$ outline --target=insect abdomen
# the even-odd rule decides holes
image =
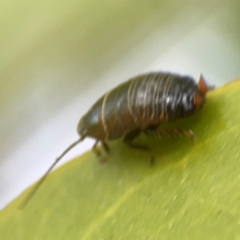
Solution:
[[[180,118],[190,114],[195,111],[193,104],[189,100],[198,90],[198,86],[192,78],[168,73],[150,73],[133,78],[117,87],[100,98],[80,121],[79,125],[83,129],[84,127],[86,131],[85,135],[102,140],[112,139],[121,137],[136,129],[143,129],[151,125],[157,125],[164,121],[168,121]],[[80,129],[77,130],[81,133]]]

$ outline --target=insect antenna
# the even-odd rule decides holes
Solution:
[[[20,209],[24,209],[33,196],[42,184],[46,179],[52,170],[56,165],[65,155],[67,153],[78,144],[82,141],[83,141],[84,137],[81,137],[81,138],[74,142],[66,149],[64,151],[59,157],[58,156],[54,162],[44,174],[36,184],[34,187],[29,193],[23,201],[18,208]]]

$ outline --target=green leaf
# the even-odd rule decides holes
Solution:
[[[240,81],[235,81],[209,93],[204,108],[198,113],[186,119],[172,123],[167,127],[178,126],[192,129],[197,136],[197,142],[193,143],[185,137],[159,140],[143,136],[139,137],[138,142],[150,145],[155,156],[155,166],[150,166],[151,153],[128,148],[120,141],[110,143],[111,152],[108,163],[102,164],[98,162],[91,151],[77,158],[54,171],[23,210],[18,210],[18,206],[26,196],[30,188],[0,213],[0,233],[1,239],[12,239],[25,240],[42,239],[46,240],[61,239],[79,239],[83,240],[90,239],[200,239],[237,239],[240,235],[240,193],[239,189],[240,177],[239,147],[240,143],[240,113],[238,105],[240,101]]]

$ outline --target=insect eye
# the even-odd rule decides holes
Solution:
[[[194,106],[199,107],[201,107],[202,106],[204,101],[203,97],[200,93],[196,93],[193,99]]]

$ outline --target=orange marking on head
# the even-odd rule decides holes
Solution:
[[[206,82],[203,76],[201,75],[200,75],[198,83],[198,87],[201,92],[205,95],[207,93],[208,89],[207,83]]]

